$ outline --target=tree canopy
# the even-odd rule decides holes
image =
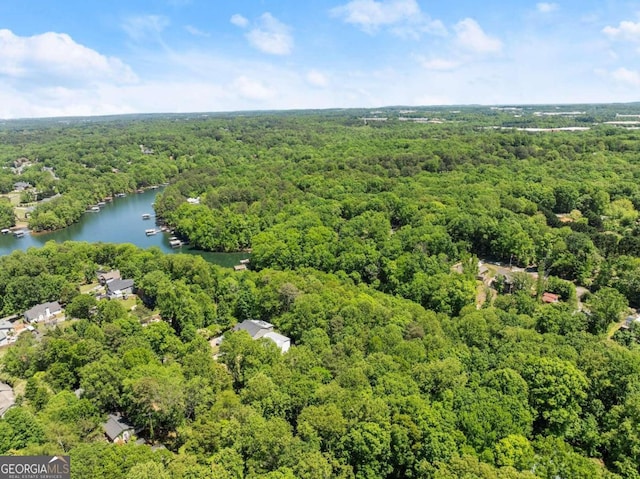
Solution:
[[[1,356],[1,379],[14,387],[19,400],[0,420],[0,454],[70,454],[73,477],[112,478],[431,478],[640,478],[639,433],[640,325],[623,319],[639,304],[640,252],[637,239],[640,202],[637,131],[596,124],[591,130],[531,132],[512,128],[575,126],[612,119],[616,107],[602,107],[602,111],[569,119],[468,108],[455,114],[438,108],[443,123],[400,121],[392,108],[387,122],[362,122],[363,111],[182,117],[113,119],[67,126],[18,122],[0,126],[1,191],[19,177],[59,197],[35,207],[32,227],[50,229],[68,224],[91,199],[171,180],[155,203],[155,212],[198,248],[220,251],[251,250],[250,269],[238,272],[210,264],[197,255],[169,255],[124,244],[48,243],[43,247],[0,257],[0,312],[13,315],[43,301],[59,301],[66,309],[66,323],[22,334]],[[134,280],[138,290],[129,303],[98,298],[79,292],[99,268],[121,270]],[[256,339],[231,327],[247,319],[267,321],[293,344],[285,354],[268,338]],[[113,444],[104,439],[103,423],[115,413],[122,415],[146,444]],[[19,174],[10,169],[22,157],[32,163]],[[416,114],[425,119],[436,114],[420,108]]]

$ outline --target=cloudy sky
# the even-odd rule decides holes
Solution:
[[[97,1],[3,0],[0,4],[0,118],[114,114],[140,112],[179,112],[354,107],[375,107],[391,105],[553,103],[640,101],[640,0],[563,0],[544,2],[516,0],[234,0],[119,0]]]

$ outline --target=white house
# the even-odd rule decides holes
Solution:
[[[278,346],[282,353],[287,352],[290,348],[290,338],[275,332],[268,332],[262,337],[272,340]]]
[[[114,279],[106,283],[106,290],[107,296],[111,299],[118,298],[122,298],[127,295],[132,294],[134,286],[134,279]]]
[[[271,340],[278,346],[282,353],[284,353],[288,351],[290,347],[290,338],[289,338],[274,331],[274,326],[270,323],[260,320],[246,320],[236,325],[233,329],[234,331],[243,330],[247,331],[252,338],[256,340],[264,337]]]
[[[39,304],[24,312],[24,317],[27,322],[31,323],[35,322],[39,322],[48,320],[52,318],[56,315],[62,312],[62,308],[58,302],[49,302],[45,303]]]

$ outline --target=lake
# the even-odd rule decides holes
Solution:
[[[0,255],[6,255],[15,250],[25,250],[31,247],[40,247],[49,241],[63,242],[68,241],[100,242],[117,243],[130,243],[142,248],[157,247],[166,253],[176,253],[197,254],[212,263],[227,267],[238,264],[241,259],[250,258],[250,253],[215,253],[198,250],[185,246],[178,248],[172,248],[169,243],[170,233],[160,232],[150,236],[145,235],[145,229],[159,229],[155,222],[154,210],[152,206],[156,196],[161,190],[157,189],[138,194],[129,194],[123,198],[116,198],[111,202],[101,207],[99,212],[88,212],[83,215],[78,223],[72,225],[67,228],[49,233],[27,234],[21,238],[16,238],[11,234],[0,235]],[[143,220],[143,214],[149,214],[151,219]]]

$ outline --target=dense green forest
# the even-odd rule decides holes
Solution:
[[[116,268],[137,280],[147,307],[157,309],[164,321],[141,325],[142,304],[131,314],[118,303],[68,291],[68,310],[80,319],[62,329],[55,328],[38,341],[25,334],[3,356],[3,378],[14,384],[26,380],[23,399],[0,420],[0,447],[5,454],[71,454],[74,477],[189,477],[232,478],[427,477],[572,478],[615,477],[603,465],[625,477],[638,477],[637,406],[640,351],[636,343],[621,345],[589,332],[589,321],[565,303],[543,304],[524,293],[499,296],[491,308],[465,307],[455,316],[429,311],[416,303],[354,282],[351,278],[309,269],[234,273],[189,255],[168,255],[127,245],[51,244],[0,258],[1,286],[8,292],[15,277],[25,285],[57,279],[61,283],[80,282],[99,265]],[[216,362],[207,339],[241,319],[267,319],[296,344],[284,355],[268,340],[253,341],[244,331],[226,333]],[[167,446],[155,452],[148,446],[106,444],[100,424],[113,411],[123,411],[148,440]],[[83,389],[80,400],[72,391]]]
[[[476,124],[471,120],[428,125],[395,121],[364,123],[348,118],[330,119],[315,117],[256,117],[229,122],[229,127],[216,132],[214,163],[185,172],[157,199],[155,211],[200,249],[222,251],[252,249],[255,268],[295,269],[308,266],[327,272],[346,273],[357,282],[365,282],[385,292],[402,295],[438,312],[456,313],[475,298],[475,284],[451,275],[451,264],[473,255],[526,267],[535,266],[547,273],[594,289],[613,286],[626,296],[632,306],[638,306],[640,285],[638,223],[640,165],[638,132],[603,124],[588,131],[534,134],[522,131],[485,129],[494,120],[490,114]],[[189,197],[200,197],[200,205],[187,202]]]
[[[39,302],[59,300],[74,320],[38,336],[24,334],[3,353],[1,378],[24,392],[0,422],[0,454],[71,454],[73,477],[84,478],[483,478],[640,478],[640,327],[616,330],[630,307],[640,307],[640,186],[640,131],[610,124],[619,113],[637,113],[632,106],[585,106],[572,107],[580,115],[540,115],[541,107],[507,110],[483,108],[314,112],[119,118],[64,123],[12,122],[0,126],[0,185],[24,179],[43,191],[49,181],[59,198],[35,207],[31,227],[47,230],[70,223],[93,201],[115,193],[170,181],[155,203],[156,213],[198,248],[220,251],[252,250],[251,270],[236,273],[193,256],[168,255],[127,245],[64,243],[0,257],[0,312],[19,313]],[[79,286],[94,279],[97,270],[113,268],[135,281],[140,299],[132,312],[117,301],[99,300],[79,292]],[[102,422],[113,412],[125,414],[149,445],[113,445],[103,439]],[[245,318],[267,320],[294,343],[285,355],[270,341],[229,330]],[[583,131],[528,131],[515,128],[590,127]],[[32,163],[19,175],[9,167],[23,156]],[[481,269],[487,260],[498,273],[489,282]],[[559,302],[544,303],[543,292],[557,293]],[[219,350],[208,341],[224,332]],[[53,168],[56,179],[41,166]]]

